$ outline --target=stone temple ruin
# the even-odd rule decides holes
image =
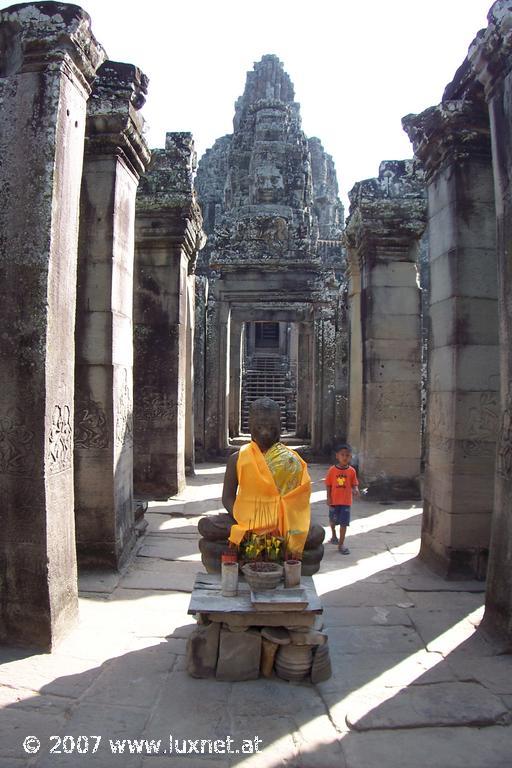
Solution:
[[[183,488],[197,461],[225,455],[245,430],[248,402],[264,393],[281,402],[283,430],[301,439],[312,456],[327,458],[336,440],[349,439],[357,452],[361,477],[372,499],[424,499],[421,557],[447,579],[488,576],[485,623],[512,638],[512,378],[510,294],[512,1],[497,0],[490,10],[488,28],[479,33],[439,105],[402,119],[415,153],[411,160],[382,162],[377,176],[354,185],[346,226],[333,163],[319,139],[305,137],[291,80],[276,56],[265,55],[248,74],[245,91],[236,103],[233,133],[218,139],[198,163],[189,133],[168,133],[164,148],[150,151],[144,137],[142,110],[148,91],[148,77],[135,65],[110,61],[92,33],[89,16],[77,6],[50,2],[16,4],[0,12],[0,258],[2,302],[0,317],[0,486],[2,492],[0,554],[0,640],[50,649],[65,633],[77,616],[77,567],[119,569],[127,561],[143,520],[145,501],[169,498]]]

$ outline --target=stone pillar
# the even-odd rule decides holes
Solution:
[[[361,273],[361,321],[362,363],[361,433],[359,467],[362,482],[368,489],[369,498],[393,499],[418,497],[421,453],[420,368],[420,301],[416,263],[418,242],[426,223],[426,207],[422,180],[418,178],[413,161],[386,161],[379,167],[379,177],[358,183],[350,192],[351,210],[346,232],[351,263],[359,264]],[[357,308],[353,306],[354,319],[357,324]]]
[[[334,440],[335,444],[346,441],[348,434],[348,399],[349,383],[348,379],[349,363],[349,338],[348,315],[347,283],[341,285],[338,292],[336,312],[336,353],[335,376],[335,411]]]
[[[228,447],[228,431],[229,409],[230,320],[231,312],[228,303],[219,299],[217,292],[218,285],[216,280],[211,280],[207,309],[206,362],[205,369],[207,373],[205,395],[205,445],[207,457],[222,455]]]
[[[485,108],[465,99],[460,101],[447,101],[418,115],[405,118],[404,124],[414,144],[415,152],[425,168],[428,187],[430,259],[430,339],[427,405],[424,505],[421,556],[447,577],[485,576],[493,501],[493,485],[490,479],[494,476],[499,378],[498,374],[495,212],[488,119]]]
[[[230,371],[229,404],[229,437],[238,437],[240,433],[241,403],[242,332],[243,326],[243,322],[237,319],[231,322],[230,345]]]
[[[363,349],[361,315],[361,278],[359,261],[356,244],[354,242],[354,248],[349,248],[350,259],[348,265],[348,313],[349,335],[349,378],[348,389],[349,393],[348,416],[348,439],[358,463],[361,441],[361,427],[363,403]]]
[[[332,452],[334,441],[335,417],[335,364],[336,344],[335,307],[321,306],[316,309],[313,333],[313,386],[312,409],[311,445],[313,452],[319,454],[328,454]]]
[[[196,279],[194,274],[188,276],[187,285],[187,328],[186,361],[185,422],[185,460],[186,474],[192,477],[195,473],[195,429],[194,425],[195,417],[195,399],[194,394],[195,382],[194,359],[195,313],[195,285]]]
[[[206,310],[208,298],[208,278],[203,275],[197,275],[195,282],[195,318],[193,362],[194,368],[194,415],[195,455],[198,461],[206,460],[205,445],[205,402],[206,388],[205,375],[206,353]]]
[[[167,133],[165,149],[154,150],[149,170],[141,180],[137,201],[136,221],[134,315],[135,328],[134,367],[134,491],[139,498],[166,499],[182,490],[185,484],[185,443],[187,359],[187,279],[192,272],[198,251],[204,243],[201,214],[192,186],[196,158],[190,133]]]
[[[135,198],[140,175],[148,164],[150,155],[142,134],[144,121],[137,111],[144,103],[148,79],[133,65],[107,61],[100,67],[88,105],[80,216],[76,329],[75,400],[75,520],[79,566],[119,568],[135,540],[133,501],[133,466],[132,383],[133,373],[132,320]]]
[[[485,623],[512,638],[512,379],[512,306],[510,300],[512,289],[512,202],[510,196],[512,181],[512,58],[510,54],[512,47],[512,1],[494,3],[488,15],[489,26],[470,46],[468,55],[477,76],[484,87],[489,109],[497,225],[497,270],[498,278],[500,398],[494,507],[487,579]]]
[[[311,323],[299,323],[298,351],[297,372],[297,412],[296,416],[297,420],[296,433],[297,437],[309,439],[311,435],[311,396],[313,376],[312,369],[312,350],[311,327]]]
[[[14,6],[0,10],[0,284],[2,311],[0,318],[0,420],[2,427],[0,445],[0,485],[2,501],[0,516],[0,641],[51,649],[77,617],[77,601],[73,477],[74,323],[79,200],[87,100],[94,75],[105,54],[91,34],[89,17],[81,8],[67,4],[40,3]]]

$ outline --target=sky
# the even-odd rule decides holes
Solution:
[[[88,0],[79,3],[91,15],[93,32],[111,59],[138,65],[150,79],[148,98],[144,110],[150,147],[164,146],[166,131],[192,131],[199,156],[219,137],[231,132],[235,101],[243,91],[247,71],[266,53],[277,54],[294,83],[296,100],[301,104],[303,129],[308,136],[317,136],[335,162],[342,201],[347,205],[347,193],[356,181],[377,175],[380,161],[412,157],[411,145],[401,127],[401,117],[439,103],[445,86],[451,81],[477,31],[487,25],[486,18],[492,0],[268,0]],[[0,0],[0,9],[13,3]]]

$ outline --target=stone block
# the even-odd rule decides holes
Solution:
[[[484,345],[497,345],[498,322],[497,303],[495,299],[467,297],[457,296],[432,304],[430,308],[430,315],[433,347],[439,347],[452,345],[461,346],[469,344]]]
[[[415,263],[411,262],[400,262],[392,261],[386,264],[377,264],[371,271],[370,277],[371,285],[377,287],[408,287],[416,285],[417,277],[417,268]]]
[[[198,626],[189,637],[187,643],[187,654],[186,667],[187,671],[192,677],[203,678],[215,676],[219,651],[220,624],[215,622],[209,623],[211,624]]]
[[[370,338],[365,342],[364,349],[367,359],[372,359],[384,362],[401,360],[415,362],[420,360],[420,342],[419,337],[415,340],[396,339],[376,339]]]
[[[430,303],[434,304],[440,301],[456,296],[474,297],[492,299],[496,299],[497,289],[496,250],[488,245],[489,241],[482,241],[485,247],[468,246],[459,251],[444,251],[431,261],[430,268]]]
[[[216,675],[217,680],[230,681],[240,681],[257,679],[259,677],[261,653],[261,632],[250,630],[244,633],[232,632],[222,629],[220,633],[219,654]]]
[[[367,362],[367,379],[373,382],[383,383],[394,382],[412,382],[420,386],[420,365],[419,358],[413,361],[407,360],[383,360],[379,358],[370,358]]]
[[[371,286],[366,289],[368,296],[371,296],[372,306],[372,312],[375,311],[385,316],[418,315],[420,295],[419,289],[416,285],[408,287],[401,286],[395,287]]]
[[[385,313],[383,308],[379,305],[375,304],[372,308],[372,313],[365,319],[365,325],[367,338],[378,339],[389,339],[394,340],[401,339],[416,340],[419,336],[420,331],[419,316],[419,310],[414,314],[403,314],[395,316],[395,313]]]

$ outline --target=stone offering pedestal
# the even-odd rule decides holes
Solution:
[[[221,580],[218,574],[199,574],[196,578],[188,613],[196,615],[198,626],[190,636],[187,647],[187,671],[191,676],[199,678],[213,677],[226,681],[240,681],[272,676],[273,672],[285,680],[320,682],[331,676],[327,636],[322,630],[322,607],[311,577],[304,577],[300,585],[305,594],[306,607],[299,608],[284,600],[285,589],[268,590],[268,600],[263,609],[258,609],[252,598],[250,587],[244,580],[239,580],[237,597],[223,597],[221,593]]]

